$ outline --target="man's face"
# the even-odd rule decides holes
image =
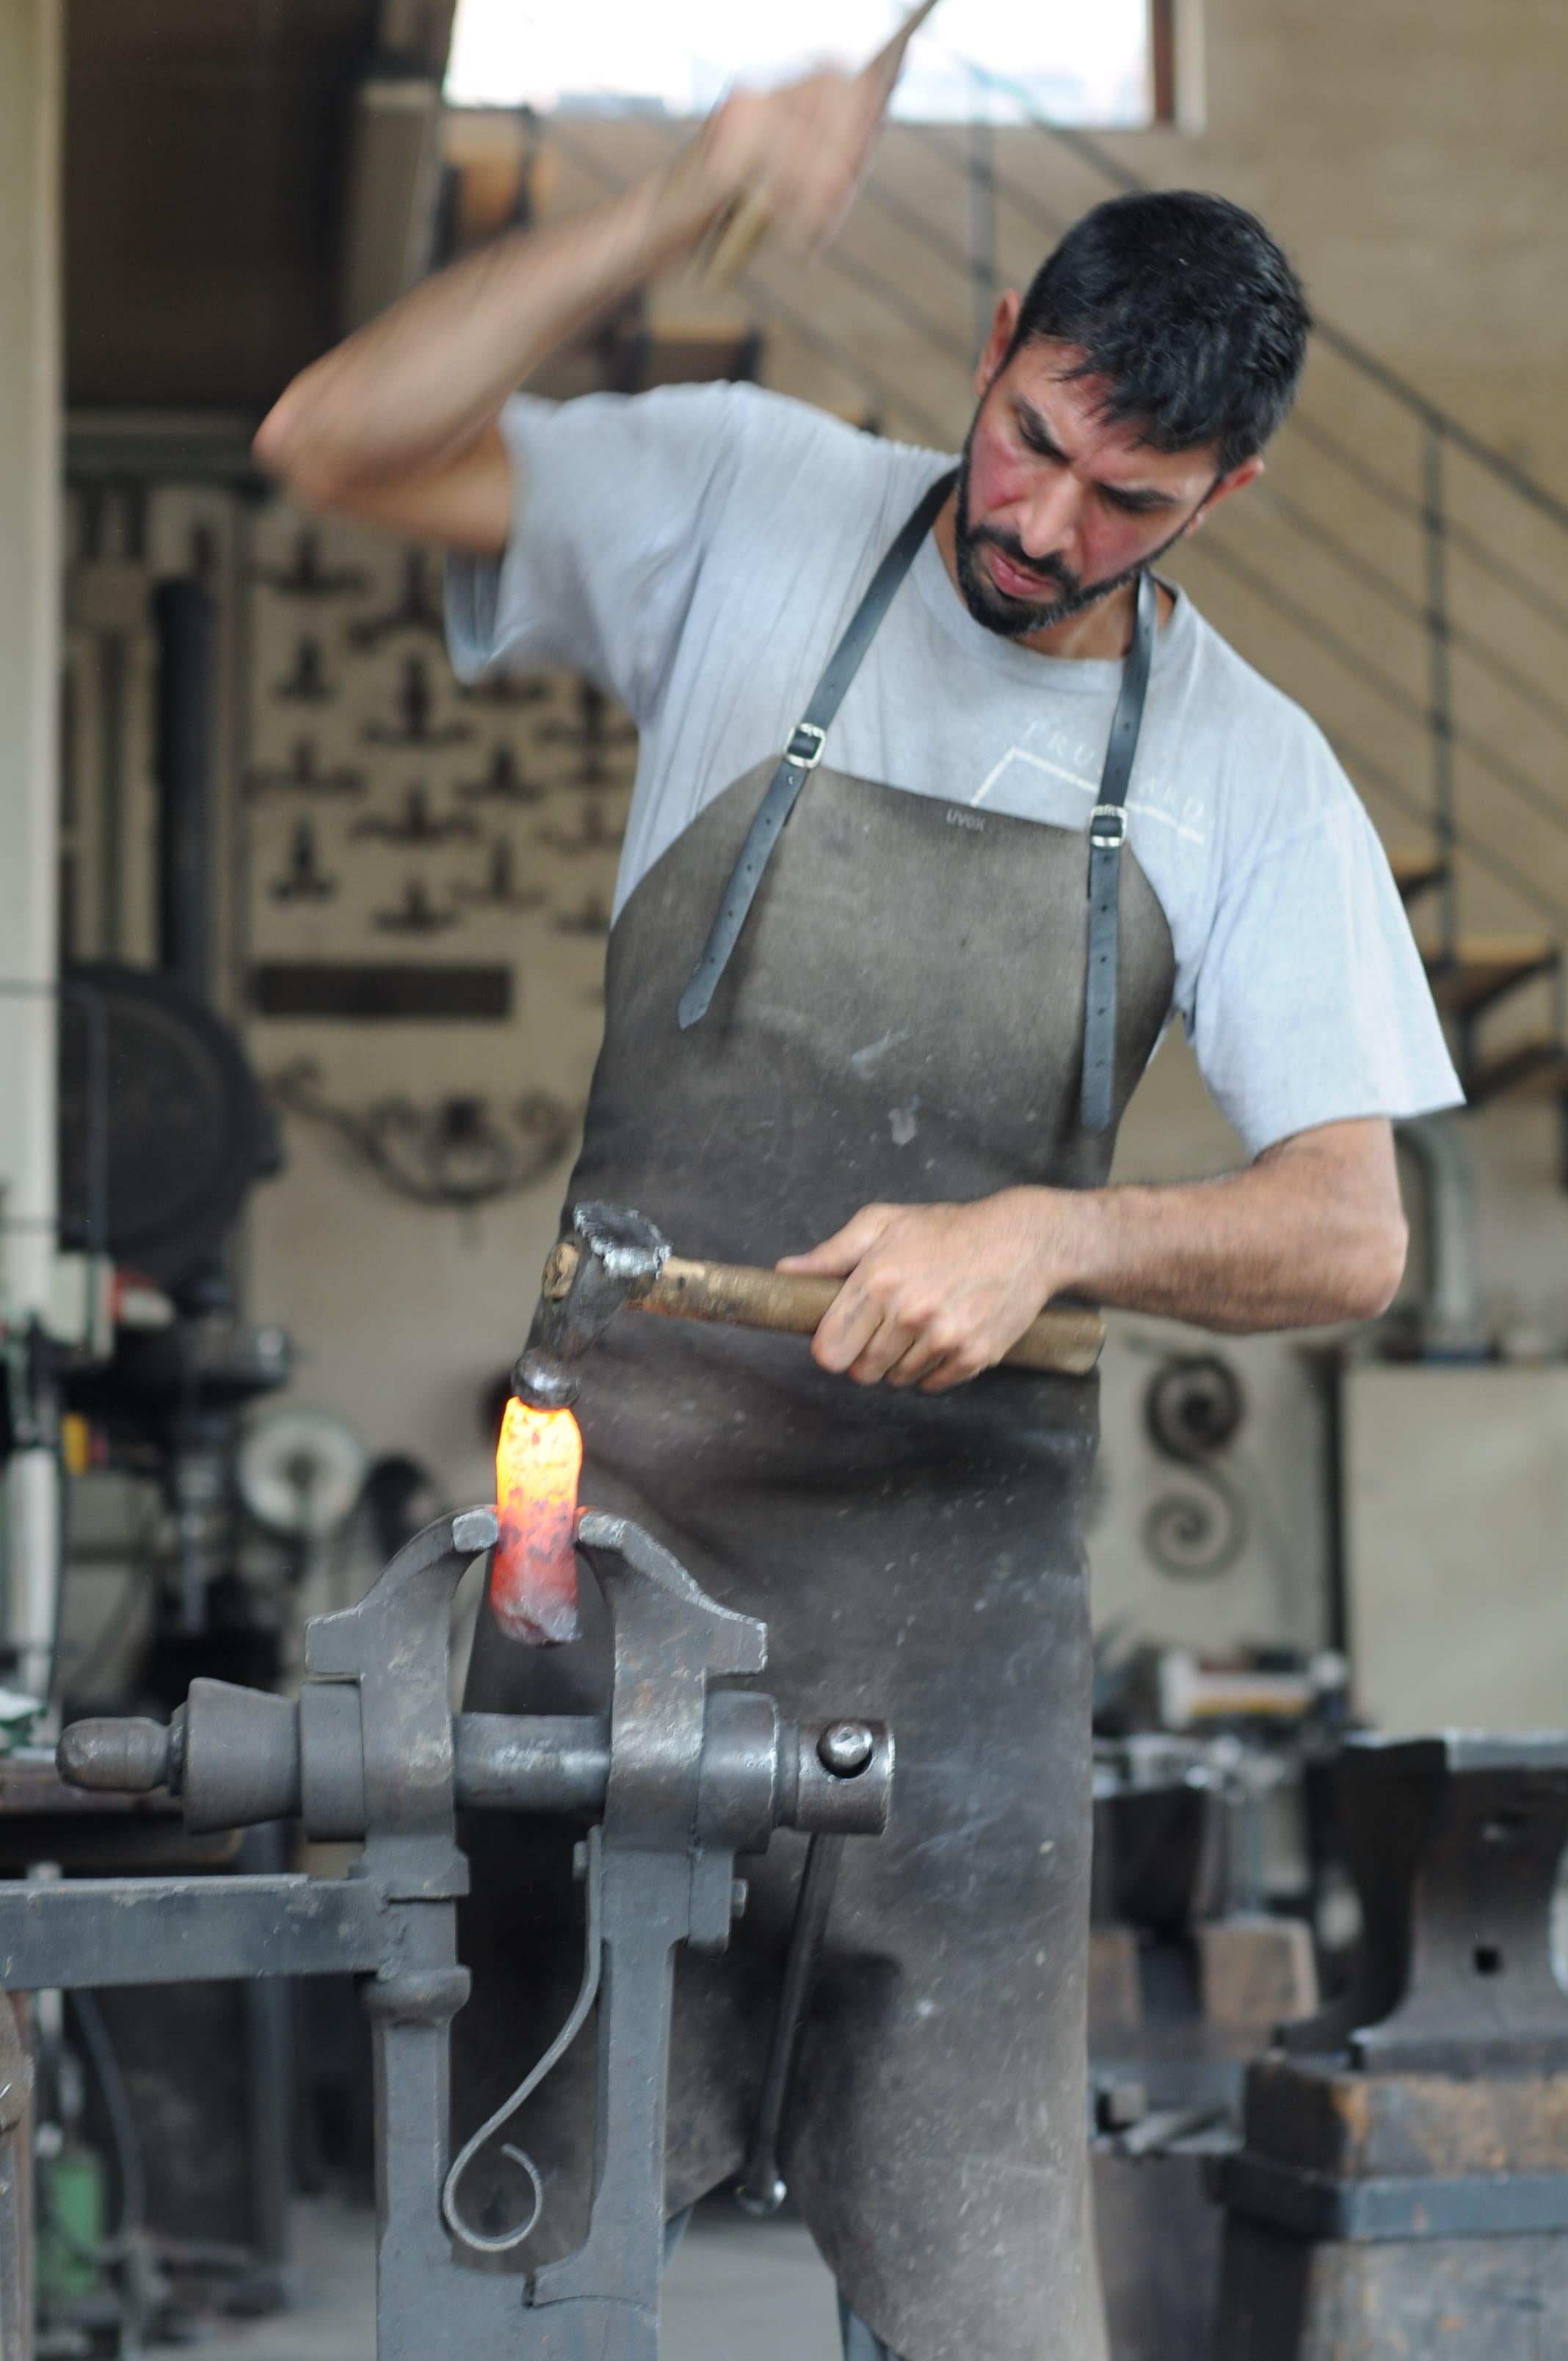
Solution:
[[[1104,390],[1095,379],[1067,377],[1079,357],[1072,348],[1050,342],[1029,343],[1002,368],[993,335],[989,380],[964,445],[953,533],[959,586],[974,620],[1004,637],[1022,640],[1048,630],[1099,602],[1189,532],[1222,483],[1212,449],[1166,455],[1140,443],[1135,423],[1110,423],[1100,414]]]

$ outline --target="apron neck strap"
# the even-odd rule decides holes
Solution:
[[[1099,1135],[1110,1126],[1113,1095],[1119,952],[1119,860],[1127,831],[1125,800],[1143,718],[1158,615],[1157,589],[1153,575],[1146,569],[1138,576],[1133,639],[1125,660],[1096,805],[1090,822],[1088,961],[1080,1117],[1084,1131]]]
[[[714,920],[706,946],[677,1005],[679,1024],[684,1030],[705,1016],[759,888],[765,864],[809,774],[820,761],[829,726],[919,548],[957,480],[957,469],[943,474],[927,490],[881,561],[862,599],[833,653],[800,721],[796,725],[752,823]]]

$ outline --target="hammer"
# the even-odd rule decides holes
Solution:
[[[728,287],[745,268],[770,228],[768,207],[754,195],[736,199],[710,231],[697,263],[698,277],[709,287]],[[888,41],[861,71],[866,81],[877,89],[884,109],[897,82],[910,42],[938,4],[938,0],[917,0]]]
[[[667,1316],[805,1335],[812,1334],[840,1290],[841,1280],[674,1257],[658,1227],[630,1208],[589,1201],[573,1209],[572,1234],[559,1240],[544,1266],[540,1301],[524,1350],[512,1370],[512,1389],[521,1400],[543,1410],[563,1407],[576,1399],[585,1355],[622,1305]],[[1003,1366],[1080,1376],[1092,1371],[1104,1341],[1104,1323],[1092,1310],[1064,1307],[1043,1311],[1003,1357]]]

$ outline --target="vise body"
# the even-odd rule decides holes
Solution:
[[[740,1901],[736,1856],[760,1851],[781,1825],[832,1838],[881,1832],[891,1803],[892,1738],[879,1724],[795,1725],[759,1690],[719,1686],[765,1669],[766,1627],[711,1599],[671,1555],[629,1521],[585,1510],[577,1545],[603,1591],[614,1633],[613,1677],[609,1718],[456,1714],[448,1706],[452,1597],[469,1564],[496,1543],[496,1513],[487,1507],[438,1520],[401,1550],[359,1604],[306,1627],[306,1677],[298,1701],[199,1680],[174,1723],[79,1722],[60,1740],[60,1769],[72,1784],[108,1791],[175,1789],[193,1832],[298,1816],[309,1836],[363,1840],[349,1875],[90,1879],[0,1884],[0,1989],[21,1990],[350,1971],[364,1975],[376,2050],[379,2361],[420,2361],[455,2344],[510,2361],[657,2361],[665,2125],[674,1947],[724,1949]],[[569,2020],[528,2079],[452,2164],[448,2151],[448,2037],[469,1982],[456,1957],[455,1905],[468,1884],[455,1819],[458,1807],[576,1812],[593,1823],[581,1853],[588,1923],[583,1983]],[[484,2258],[524,2241],[532,2220],[497,2236],[480,2235],[462,2216],[462,2171],[587,2024],[597,1999],[599,2059],[595,2191],[585,2244],[527,2275],[487,2269]]]

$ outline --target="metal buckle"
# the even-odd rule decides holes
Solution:
[[[1127,816],[1124,807],[1116,805],[1100,804],[1091,812],[1089,835],[1091,846],[1098,850],[1120,850],[1125,842],[1127,831]]]
[[[817,766],[821,760],[826,741],[827,730],[802,720],[794,730],[785,749],[785,758],[808,771]],[[797,741],[816,741],[804,752],[797,751]]]

